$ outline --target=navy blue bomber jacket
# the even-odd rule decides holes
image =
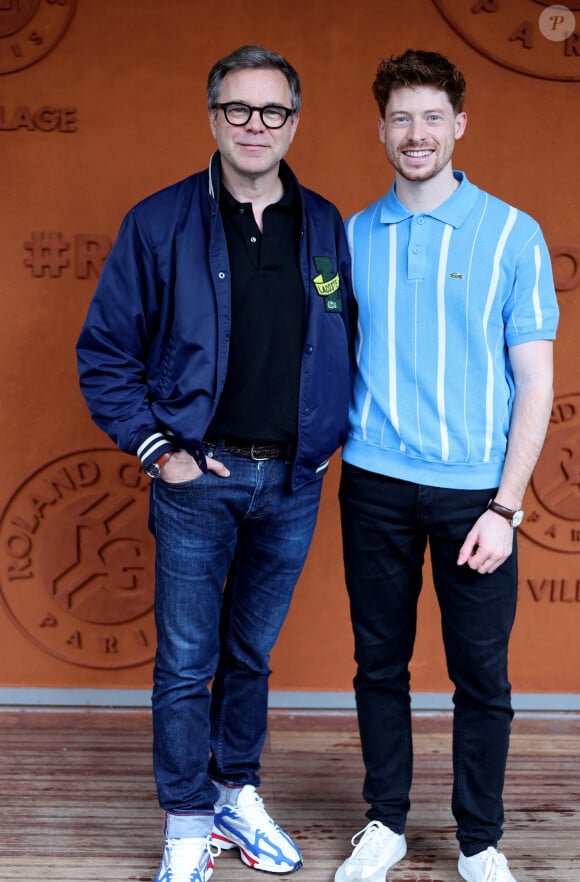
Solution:
[[[131,209],[124,219],[97,286],[77,346],[81,388],[94,421],[122,450],[139,456],[145,469],[167,449],[178,448],[188,451],[205,471],[202,441],[225,381],[230,327],[230,273],[226,241],[219,208],[219,154],[213,154],[209,168],[148,197]],[[300,267],[306,293],[306,326],[301,365],[297,447],[292,473],[292,487],[296,489],[325,471],[327,460],[346,438],[351,381],[355,316],[348,249],[340,215],[333,205],[314,192],[299,186],[302,203]]]

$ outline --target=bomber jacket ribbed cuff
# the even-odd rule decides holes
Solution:
[[[174,445],[160,432],[155,432],[150,435],[141,443],[136,452],[141,461],[142,465],[145,470],[165,453],[175,449]]]

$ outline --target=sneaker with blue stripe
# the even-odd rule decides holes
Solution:
[[[223,850],[238,848],[243,862],[251,868],[277,874],[287,874],[299,869],[302,865],[302,855],[294,842],[273,820],[266,811],[263,801],[252,785],[244,785],[239,791],[235,804],[216,804],[212,840]]]

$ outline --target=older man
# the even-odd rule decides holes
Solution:
[[[156,541],[155,608],[158,638],[153,690],[154,766],[160,803],[165,812],[166,847],[156,882],[208,882],[218,848],[238,848],[245,865],[276,874],[297,870],[303,861],[297,845],[270,818],[258,793],[260,756],[266,733],[269,656],[280,631],[311,542],[328,459],[344,440],[347,426],[353,313],[347,247],[340,216],[333,205],[300,185],[283,159],[297,131],[301,101],[299,75],[283,57],[257,46],[243,46],[216,63],[209,74],[207,90],[210,129],[219,146],[207,169],[147,198],[128,213],[103,272],[78,343],[81,386],[94,419],[122,449],[138,455],[151,478],[150,526]]]

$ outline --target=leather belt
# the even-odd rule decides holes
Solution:
[[[288,459],[292,459],[294,455],[294,444],[290,443],[283,444],[265,443],[256,443],[249,445],[243,442],[239,442],[234,439],[220,438],[217,439],[205,437],[203,443],[209,447],[218,448],[227,453],[256,461],[264,461],[281,458]]]

